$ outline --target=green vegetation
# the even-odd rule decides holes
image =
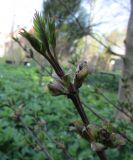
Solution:
[[[72,103],[67,99],[62,96],[58,97],[52,97],[49,93],[46,86],[52,79],[48,76],[43,76],[43,86],[39,86],[39,81],[38,74],[36,71],[36,67],[27,67],[14,65],[10,65],[2,64],[0,67],[0,160],[42,160],[46,159],[43,150],[37,143],[33,136],[37,137],[40,141],[42,145],[46,145],[49,152],[55,160],[59,160],[62,159],[66,160],[70,159],[83,160],[88,160],[86,159],[94,160],[98,159],[96,155],[92,152],[88,143],[78,135],[75,133],[70,131],[69,126],[73,121],[81,120]],[[131,138],[133,138],[131,132],[132,134],[131,126],[126,122],[115,120],[115,111],[114,107],[105,100],[102,95],[96,92],[96,88],[86,83],[81,89],[81,98],[84,102],[86,104],[101,115],[102,117],[106,118],[111,121],[114,127],[125,133]],[[132,145],[128,143],[119,150],[115,149],[108,150],[107,154],[109,155],[110,160],[116,160],[120,159],[125,160],[133,160],[132,149]],[[116,103],[117,97],[115,92],[110,92],[106,91],[101,88],[102,92],[105,96],[109,98],[112,103]],[[103,123],[93,114],[86,108],[85,108],[87,115],[91,118],[92,122],[99,124],[99,123]],[[29,128],[35,134],[31,136],[30,132],[26,129]],[[21,120],[18,118],[21,117]]]
[[[117,31],[113,31],[110,35],[97,32],[98,27],[102,25],[102,21],[95,23],[95,19],[96,15],[99,11],[95,13],[96,1],[88,3],[87,1],[75,0],[48,0],[43,2],[43,9],[42,13],[36,12],[33,18],[33,28],[29,31],[25,29],[21,29],[18,36],[16,31],[11,33],[13,40],[5,43],[5,62],[0,63],[0,160],[89,160],[133,160],[133,134],[132,136],[133,129],[132,125],[133,121],[132,113],[133,113],[132,101],[133,97],[132,74],[132,52],[133,48],[132,43],[132,28],[131,28],[133,12],[130,15],[127,31],[127,37],[121,35],[117,36]],[[121,44],[123,47],[123,40],[126,50],[124,55],[113,51],[119,47],[118,52],[121,50]],[[18,57],[22,49],[27,54]],[[131,7],[131,12],[133,7],[132,2]],[[71,60],[67,59],[71,55]],[[27,64],[30,60],[31,65]],[[17,45],[21,46],[20,50]],[[120,72],[124,74],[119,75]]]
[[[113,91],[113,92],[118,91],[119,79],[120,78],[119,74],[111,73],[101,72],[99,73],[94,73],[89,76],[88,79],[89,84],[94,85],[92,86],[97,86],[103,88],[103,89]]]

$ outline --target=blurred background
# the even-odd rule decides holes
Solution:
[[[66,72],[70,69],[70,73],[76,70],[77,65],[84,60],[88,62],[90,72],[85,82],[80,90],[80,95],[85,105],[85,111],[93,124],[105,126],[110,125],[117,133],[122,133],[127,143],[120,148],[114,148],[107,150],[107,154],[110,160],[133,160],[133,139],[132,114],[133,116],[132,97],[130,104],[126,95],[124,101],[120,103],[121,98],[120,93],[121,78],[123,74],[123,58],[126,52],[125,41],[127,33],[127,28],[131,9],[130,0],[52,0],[1,0],[0,7],[0,18],[1,22],[0,27],[0,160],[53,160],[82,160],[98,160],[96,155],[91,149],[87,142],[77,134],[69,130],[69,125],[73,122],[80,120],[79,116],[73,106],[71,102],[63,97],[53,97],[48,93],[47,84],[52,80],[51,76],[54,71],[44,58],[32,48],[28,41],[23,38],[19,33],[23,28],[30,33],[34,34],[33,22],[33,18],[35,11],[39,11],[44,18],[49,16],[55,19],[56,33],[56,51],[59,61]],[[50,159],[47,158],[47,151],[53,157]],[[125,85],[126,93],[128,92],[128,85]],[[121,105],[125,107],[121,112]],[[127,82],[125,76],[123,82]]]
[[[81,1],[71,1],[67,3],[67,8],[65,8],[65,2],[60,3],[55,1],[46,2],[41,0],[32,2],[31,0],[25,1],[12,0],[12,1],[5,0],[2,4],[0,10],[1,14],[0,15],[1,20],[0,33],[0,57],[4,57],[8,60],[12,60],[18,63],[22,60],[25,53],[21,50],[19,46],[13,41],[11,37],[18,35],[19,32],[23,27],[31,33],[33,29],[32,24],[33,20],[33,16],[36,10],[41,12],[44,16],[50,12],[52,17],[53,15],[56,19],[58,32],[57,41],[57,45],[59,57],[66,56],[64,60],[67,58],[72,59],[68,56],[73,55],[73,57],[76,53],[75,59],[77,55],[81,58],[86,57],[88,61],[90,61],[94,67],[104,67],[100,69],[111,70],[116,69],[115,67],[119,68],[121,64],[119,54],[124,54],[125,47],[123,41],[126,35],[126,31],[130,10],[130,3],[122,1],[107,1],[102,0],[94,1],[85,0]],[[115,53],[119,55],[114,55],[109,52],[110,48]],[[78,19],[79,26],[75,20]],[[66,10],[69,8],[69,11]],[[26,44],[26,42],[22,42]]]

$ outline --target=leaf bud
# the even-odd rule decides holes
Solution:
[[[80,64],[78,67],[76,74],[75,73],[74,83],[76,87],[76,88],[80,88],[83,82],[87,76],[89,72],[87,63],[86,63],[83,65]]]
[[[62,78],[62,80],[63,84],[67,87],[69,87],[72,81],[72,73],[70,69]]]
[[[112,145],[113,143],[112,148],[119,147],[123,145],[125,145],[126,141],[125,142],[125,138],[123,138],[120,134],[112,133],[111,135]]]
[[[95,142],[92,142],[91,145],[91,149],[96,152],[103,150],[106,148],[103,144]]]
[[[90,124],[86,127],[90,130],[92,137],[93,135],[93,139],[95,139],[95,141],[99,130],[99,127],[93,124]]]
[[[50,92],[53,96],[57,96],[65,94],[65,93],[63,85],[57,82],[52,82],[48,84],[48,88]]]

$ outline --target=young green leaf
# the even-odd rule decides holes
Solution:
[[[24,29],[20,32],[20,36],[21,35],[28,40],[34,49],[39,52],[42,53],[42,49],[40,48],[42,48],[41,45],[41,44],[37,38],[33,35],[29,33]]]
[[[34,29],[36,37],[40,40],[43,44],[46,43],[47,39],[46,30],[45,29],[46,25],[45,21],[41,15],[37,12],[36,12],[34,16],[34,22],[33,20],[34,25]]]
[[[53,19],[49,17],[48,16],[47,23],[47,27],[48,37],[49,43],[53,49],[54,50],[56,46],[56,42],[55,33],[55,23],[54,19]]]

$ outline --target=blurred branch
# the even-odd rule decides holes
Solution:
[[[54,160],[52,156],[51,156],[46,147],[44,144],[44,141],[43,144],[41,142],[37,137],[33,130],[31,130],[23,121],[21,117],[20,119],[21,123],[25,129],[26,129],[29,134],[36,142],[39,146],[41,151],[43,151],[46,156],[48,160]]]
[[[104,116],[101,116],[89,106],[87,105],[82,101],[82,104],[89,110],[94,114],[92,115],[94,115],[99,119],[105,122],[108,121],[104,118],[102,117]]]
[[[49,160],[54,160],[53,158],[48,151],[48,150],[45,144],[44,145],[44,141],[42,145],[42,143],[37,137],[37,136],[31,128],[26,125],[23,121],[22,116],[21,118],[23,104],[22,104],[17,107],[16,108],[18,109],[13,108],[15,107],[14,105],[14,101],[12,104],[12,101],[8,101],[9,104],[6,105],[11,108],[12,108],[13,112],[14,111],[12,116],[11,116],[12,118],[16,123],[21,122],[21,124],[26,130],[29,135],[30,135],[40,148],[40,149],[44,154],[47,158]]]
[[[62,143],[55,140],[53,140],[51,136],[50,137],[46,131],[45,134],[50,141],[54,144],[60,149],[61,149],[64,154],[70,159],[67,160],[75,160],[68,152],[65,145]]]
[[[115,3],[118,3],[119,5],[122,6],[124,9],[126,9],[127,11],[130,11],[130,8],[126,5],[125,4],[129,4],[124,0],[124,2],[122,0],[113,0]],[[124,3],[126,3],[124,4]]]
[[[101,96],[110,104],[116,109],[124,114],[133,122],[133,117],[126,112],[126,111],[121,108],[120,108],[115,104],[107,97],[106,97],[102,91],[100,91],[100,89],[95,86],[96,91],[95,92],[96,93]],[[93,94],[94,92],[95,91],[91,91]],[[118,101],[118,103],[119,103],[119,102]]]
[[[102,121],[106,123],[106,122],[110,122],[102,116],[91,108],[91,107],[87,105],[83,102],[81,103],[95,116]],[[122,138],[125,138],[129,143],[133,144],[133,140],[132,140],[128,137],[127,136],[127,135],[121,132],[116,128],[113,127],[113,131],[114,130],[118,133],[124,137]]]
[[[102,33],[102,37],[104,37],[104,39],[110,43],[112,44],[110,45],[114,45],[118,47],[119,48],[124,50],[124,48],[123,48],[116,43],[112,41],[107,37],[103,34]]]
[[[102,93],[99,89],[98,91],[100,94],[99,95],[101,96],[110,104],[115,108],[124,114],[133,122],[133,117],[129,115],[126,111],[121,108],[119,108],[116,104],[112,103],[112,101],[107,97],[103,94],[103,91]],[[118,103],[119,103],[119,102],[118,101]]]

